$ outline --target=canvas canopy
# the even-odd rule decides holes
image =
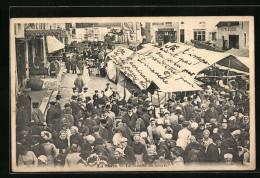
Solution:
[[[131,55],[134,54],[134,51],[128,49],[120,46],[118,47],[117,47],[111,52],[107,55],[116,65],[122,66],[127,60],[131,59]]]
[[[107,55],[111,60],[107,61],[107,66],[106,70],[107,72],[108,78],[114,82],[118,82],[117,81],[119,77],[118,67],[122,67],[125,62],[130,59],[131,59],[131,57],[134,53],[134,51],[128,49],[120,46],[116,48]]]
[[[200,72],[215,64],[245,72],[249,72],[249,68],[237,59],[236,57],[226,53],[215,52],[203,49],[198,49],[194,47],[180,43],[168,43],[160,48],[150,46],[146,49],[140,50],[134,53],[121,47],[116,48],[110,55],[112,60],[116,63],[120,65],[120,69],[125,75],[128,78],[141,89],[147,89],[152,82],[158,87],[160,91],[165,92],[191,91],[202,90],[197,84],[195,78],[198,74]]]
[[[54,37],[50,36],[47,36],[46,39],[47,47],[47,51],[48,53],[52,53],[62,49],[66,46]]]

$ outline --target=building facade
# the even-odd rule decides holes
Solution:
[[[224,50],[235,48],[236,49],[249,49],[249,40],[248,42],[249,36],[249,22],[239,21],[221,21],[216,25],[217,29],[217,46],[223,49]]]
[[[175,42],[179,41],[178,36],[179,27],[177,22],[146,22],[144,27],[145,31],[146,41],[149,42],[160,45],[162,45],[169,42]]]

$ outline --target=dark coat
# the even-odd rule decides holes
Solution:
[[[133,113],[131,117],[130,117],[128,113],[126,113],[123,117],[122,122],[127,124],[127,126],[131,129],[133,129],[135,126],[136,120],[138,119],[135,113]]]
[[[134,153],[133,148],[131,148],[131,147],[127,145],[124,151],[125,156],[124,157],[127,164],[132,165],[136,162],[136,159]]]
[[[28,95],[26,96],[22,94],[23,95],[18,96],[17,103],[17,107],[20,108],[22,106],[26,109],[29,121],[31,121],[31,97]]]
[[[208,162],[216,163],[220,161],[220,156],[219,151],[217,146],[212,143],[208,146],[205,157],[205,161]]]
[[[66,58],[65,61],[66,69],[70,70],[71,66],[71,60],[68,58]]]
[[[29,118],[28,113],[26,108],[22,107],[20,107],[17,112],[16,121],[16,123],[18,130],[22,130],[23,129],[27,126],[29,122]]]
[[[94,106],[91,102],[86,104],[86,108],[87,112],[91,113],[95,110]]]
[[[63,140],[62,140],[59,138],[55,140],[54,143],[56,147],[56,148],[61,149],[66,149],[68,146],[68,139],[66,138]]]
[[[56,109],[52,108],[49,108],[47,112],[46,118],[46,122],[48,125],[51,124],[55,124],[55,120],[53,119],[57,119],[57,113]]]
[[[126,166],[126,162],[124,158],[120,157],[119,159],[114,159],[111,161],[111,165],[115,165],[113,166],[118,165],[121,167]]]
[[[206,124],[208,121],[209,123],[210,119],[214,118],[217,119],[218,119],[218,114],[216,110],[215,110],[212,112],[209,108],[205,113],[204,119]]]
[[[113,136],[114,135],[111,129],[106,127],[102,127],[102,125],[99,129],[99,134],[105,142],[106,141],[112,142]]]
[[[191,113],[194,113],[194,105],[190,105],[188,104],[184,106],[185,114],[185,118],[188,120],[192,119],[191,118]]]
[[[111,111],[115,113],[115,116],[118,116],[119,112],[119,110],[120,110],[118,105],[117,104],[113,104],[111,110]]]

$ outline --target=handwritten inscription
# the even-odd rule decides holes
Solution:
[[[181,80],[188,84],[194,88],[195,88],[195,86],[184,78],[182,77],[179,78],[175,80]]]

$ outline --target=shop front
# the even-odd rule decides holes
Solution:
[[[28,58],[28,60],[29,76],[42,75],[46,76],[50,74],[49,67],[51,62],[54,58],[54,56],[62,58],[59,52],[60,50],[64,49],[65,45],[58,40],[56,36],[60,36],[61,34],[59,30],[25,30],[27,44]]]
[[[156,42],[160,45],[167,44],[165,43],[172,42],[176,42],[177,38],[177,34],[176,34],[177,32],[173,30],[175,29],[171,28],[164,28],[162,29],[158,29],[158,31],[156,31]]]

